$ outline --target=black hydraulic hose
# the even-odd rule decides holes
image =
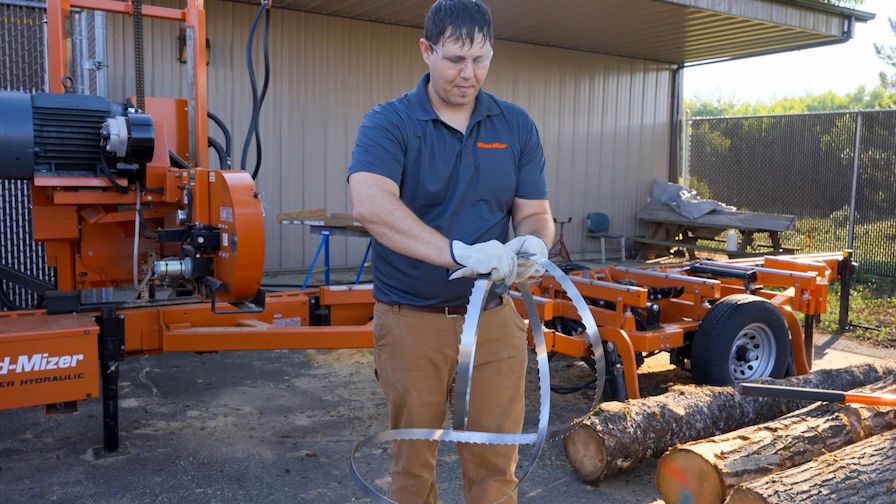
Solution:
[[[229,159],[226,154],[225,149],[218,141],[211,137],[208,137],[208,147],[214,149],[218,157],[221,170],[227,170],[229,163]]]
[[[595,378],[583,383],[579,385],[570,386],[556,385],[552,384],[550,388],[552,392],[559,394],[571,394],[595,385],[597,380]]]
[[[265,26],[263,36],[263,50],[264,72],[264,78],[261,92],[258,101],[258,111],[255,120],[255,138],[257,155],[255,168],[252,174],[253,179],[257,178],[261,166],[262,148],[260,133],[259,128],[261,109],[263,105],[269,85],[270,75],[269,37],[270,27],[270,10],[266,8],[265,15]]]
[[[9,310],[15,311],[28,310],[29,308],[20,305],[14,302],[6,291],[6,289],[0,283],[0,305]]]
[[[184,169],[188,169],[192,168],[190,164],[185,160],[178,155],[173,151],[169,150],[169,161],[171,165],[177,168]]]
[[[259,128],[260,110],[268,88],[270,71],[269,48],[269,37],[270,15],[267,4],[263,3],[260,7],[252,23],[246,45],[246,60],[252,94],[252,113],[248,130],[243,145],[240,163],[240,169],[247,169],[248,151],[250,142],[254,139],[256,144],[256,161],[252,176],[256,178],[260,170],[262,155],[261,138]],[[265,72],[263,86],[259,95],[252,54],[254,38],[262,13],[265,13],[265,27],[263,35],[264,70]]]
[[[102,170],[104,174],[110,182],[115,189],[120,193],[125,194],[129,192],[130,190],[128,186],[124,186],[120,184],[115,176],[111,171],[106,159],[105,155],[100,155],[101,161]]]
[[[221,119],[215,114],[209,111],[207,114],[208,118],[212,120],[220,129],[224,136],[224,151],[226,155],[227,165],[222,164],[222,169],[231,169],[232,149],[232,138],[229,130]]]
[[[247,161],[249,144],[253,137],[254,132],[253,125],[257,112],[257,84],[252,55],[252,50],[253,42],[256,30],[265,6],[266,5],[262,4],[256,14],[252,22],[247,39],[245,53],[248,74],[250,83],[252,98],[252,110],[249,127],[244,141],[239,168],[245,170]]]

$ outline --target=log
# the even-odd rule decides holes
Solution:
[[[595,483],[608,476],[634,467],[644,460],[660,456],[671,446],[728,432],[750,425],[767,421],[810,404],[805,401],[787,401],[765,398],[740,396],[733,387],[687,386],[672,387],[666,394],[625,402],[610,402],[599,404],[588,413],[580,426],[564,439],[565,454],[581,479],[588,483]],[[757,382],[788,386],[848,390],[881,380],[885,375],[896,373],[896,363],[867,363],[834,370],[819,370],[805,375],[778,380],[766,379]]]
[[[896,498],[896,431],[889,431],[822,456],[815,460],[735,487],[725,504],[780,504],[789,503],[811,504],[850,503],[873,504],[892,504]]]
[[[674,447],[660,458],[657,468],[657,489],[666,504],[690,502],[722,504],[734,486],[805,463],[828,452],[834,451],[867,438],[896,428],[896,408],[883,406],[847,405],[835,403],[816,403],[776,420],[744,428],[707,439],[692,442]],[[890,394],[896,392],[896,374],[855,392]]]

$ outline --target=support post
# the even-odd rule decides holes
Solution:
[[[325,230],[322,234],[323,240],[326,244],[324,251],[324,284],[328,286],[330,285],[330,249],[329,244],[330,232]]]
[[[119,379],[119,365],[124,356],[124,316],[116,313],[114,307],[105,307],[102,314],[97,317],[96,321],[100,328],[99,337],[99,351],[102,388],[103,418],[103,447],[105,453],[116,453],[119,449],[118,385]]]
[[[862,122],[862,113],[857,111],[856,118],[855,138],[854,151],[853,168],[851,188],[851,194],[849,211],[848,232],[846,249],[854,249],[854,233],[856,209],[856,200],[858,176],[860,157]]]
[[[354,284],[359,284],[364,270],[365,265],[371,249],[372,243],[372,239],[369,239],[360,265],[358,271],[357,275],[355,279]]]
[[[809,368],[811,370],[813,366],[814,356],[814,323],[815,325],[817,315],[807,314],[804,317],[803,331],[806,360]]]
[[[840,300],[838,325],[841,330],[845,330],[849,328],[849,305],[850,291],[853,273],[853,264],[852,259],[853,251],[850,249],[845,249],[843,258],[840,262],[839,268],[840,286]]]
[[[681,173],[680,163],[682,155],[680,142],[681,142],[682,113],[683,103],[683,95],[684,65],[679,64],[675,68],[672,75],[672,84],[670,106],[671,126],[670,133],[670,143],[668,173],[668,181],[676,184]]]

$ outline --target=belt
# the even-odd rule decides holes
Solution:
[[[453,306],[422,306],[402,304],[398,306],[400,310],[418,311],[419,312],[443,314],[447,316],[458,316],[465,315],[467,311],[467,305]],[[486,298],[482,311],[487,311],[498,307],[503,304],[502,295],[494,294],[490,292]]]

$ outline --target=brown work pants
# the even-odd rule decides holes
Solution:
[[[463,317],[409,310],[377,302],[375,309],[373,329],[375,344],[374,357],[380,383],[390,409],[390,428],[442,428],[457,364]],[[502,306],[483,312],[480,320],[468,410],[467,431],[519,433],[523,424],[525,379],[527,361],[526,328],[509,298],[505,295]],[[508,495],[517,482],[514,472],[517,461],[517,446],[458,444],[466,503],[491,504]],[[434,441],[397,441],[393,445],[391,498],[401,504],[438,504],[435,470],[438,443]],[[516,502],[516,491],[502,502],[512,504]]]

